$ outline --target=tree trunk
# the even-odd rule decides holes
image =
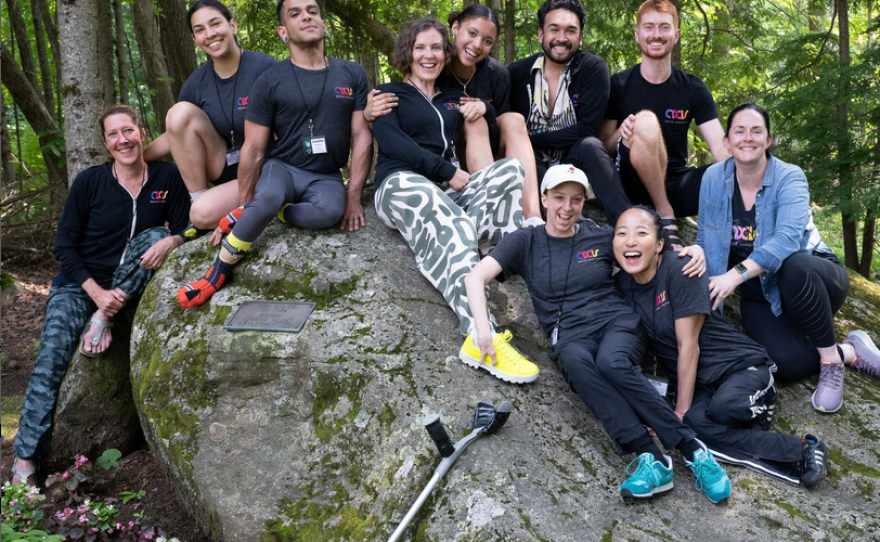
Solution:
[[[390,59],[397,38],[396,34],[376,18],[374,14],[359,3],[342,0],[324,0],[324,12],[332,13],[344,22],[345,26],[360,35],[367,37],[375,49],[384,54]]]
[[[681,40],[679,40],[674,46],[672,54],[672,64],[676,67],[681,68]],[[670,0],[671,2],[676,8],[679,14],[679,27],[681,24],[682,4],[681,0]]]
[[[854,193],[852,175],[852,168],[846,161],[850,154],[849,127],[849,106],[848,97],[850,88],[848,70],[851,64],[848,0],[836,0],[838,15],[839,45],[839,52],[841,75],[839,83],[837,113],[838,111],[838,178],[842,195],[841,200],[852,201]],[[852,269],[857,269],[859,261],[857,244],[858,226],[854,216],[849,212],[841,212],[845,261],[845,265]]]
[[[55,99],[55,121],[59,124],[59,128],[63,128],[63,118],[61,109],[63,100],[61,90],[62,73],[61,64],[61,54],[58,36],[57,26],[49,11],[47,0],[32,0],[32,6],[34,3],[39,11],[41,22],[49,42],[53,63],[55,67],[54,89]]]
[[[33,20],[35,43],[37,51],[38,62],[40,70],[41,86],[44,102],[49,111],[54,111],[53,81],[51,73],[46,44],[46,38],[44,31],[38,4],[40,0],[30,0],[32,20]]]
[[[2,176],[3,186],[7,191],[15,185],[16,179],[15,169],[12,160],[12,150],[9,138],[9,132],[7,127],[6,110],[5,100],[0,102],[0,173]]]
[[[52,191],[52,204],[57,203],[59,198],[62,202],[66,195],[67,181],[67,174],[63,165],[63,155],[56,151],[61,135],[53,118],[43,102],[38,90],[33,87],[11,53],[4,44],[0,44],[0,62],[4,66],[0,76],[14,102],[21,110],[32,129],[38,136]]]
[[[99,34],[102,30],[93,22],[99,20],[98,0],[59,0],[57,5],[59,38],[65,45],[61,53],[63,75],[62,86],[64,90],[65,134],[66,138],[68,180],[70,184],[80,171],[100,161],[105,154],[100,132],[96,123],[104,107],[103,98],[103,86],[100,76],[101,72],[98,46],[100,42]]]
[[[876,239],[875,232],[877,217],[877,210],[878,206],[876,201],[873,206],[867,211],[864,226],[862,237],[862,252],[859,266],[857,270],[859,274],[870,280],[871,268],[873,253],[873,247]]]
[[[114,57],[113,52],[114,42],[112,34],[108,31],[99,32],[99,49],[102,53],[99,56],[100,77],[103,89],[103,103],[107,106],[117,103],[116,99]],[[106,29],[114,28],[114,21],[110,2],[107,0],[99,0],[98,5],[99,19],[98,24],[99,28]]]
[[[380,68],[378,60],[378,55],[376,51],[369,51],[358,54],[358,62],[365,70],[371,87],[374,87],[382,82],[380,79]]]
[[[115,24],[115,48],[117,69],[118,91],[120,103],[127,104],[129,100],[128,83],[128,71],[126,57],[125,28],[125,22],[123,9],[121,0],[113,0],[113,8]]]
[[[165,132],[165,116],[174,103],[174,97],[167,66],[164,56],[151,0],[132,0],[131,5],[132,18],[138,45],[148,84],[155,92],[155,99],[153,103],[154,112],[160,132]]]
[[[516,0],[505,0],[505,6],[503,18],[504,50],[504,63],[509,64],[516,60],[516,37],[515,18]]]
[[[19,63],[29,83],[39,92],[41,87],[37,75],[37,71],[30,43],[27,24],[22,14],[18,0],[6,0],[8,9],[9,18],[18,48],[20,58]]]
[[[166,55],[168,70],[172,79],[172,95],[177,97],[184,82],[197,68],[197,60],[190,27],[186,16],[187,7],[183,0],[158,0],[157,4],[162,13],[160,20],[161,37]]]
[[[494,44],[490,52],[490,56],[500,61],[504,53],[504,48],[501,34],[502,28],[499,28],[499,35]],[[504,0],[483,0],[483,4],[487,6],[497,14],[503,14]]]

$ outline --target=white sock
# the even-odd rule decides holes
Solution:
[[[193,202],[201,195],[207,191],[207,189],[203,189],[198,191],[193,192],[189,192],[190,197]]]

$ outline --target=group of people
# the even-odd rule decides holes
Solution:
[[[815,488],[827,474],[827,445],[813,434],[799,437],[770,432],[776,397],[775,380],[821,375],[811,403],[820,412],[834,412],[842,406],[844,366],[880,377],[880,352],[866,332],[855,331],[838,344],[832,320],[848,293],[848,274],[814,228],[804,172],[773,157],[769,115],[753,103],[735,108],[723,129],[710,90],[696,77],[672,66],[672,51],[679,38],[677,9],[667,0],[648,0],[638,10],[635,36],[643,61],[611,78],[604,59],[582,48],[586,13],[580,0],[547,0],[537,12],[539,53],[505,66],[489,56],[500,29],[496,14],[479,3],[449,15],[447,26],[431,16],[412,21],[401,31],[391,61],[404,79],[371,90],[362,66],[324,54],[325,23],[316,0],[278,0],[278,35],[289,48],[289,59],[279,62],[264,54],[243,50],[236,41],[237,21],[219,0],[197,0],[188,13],[193,39],[209,60],[186,81],[166,120],[167,132],[149,144],[136,112],[125,106],[110,107],[98,120],[111,161],[82,172],[73,185],[58,229],[55,252],[62,269],[53,282],[36,365],[27,393],[15,446],[15,479],[31,482],[48,445],[57,392],[74,352],[98,356],[109,348],[113,315],[135,301],[167,254],[186,239],[209,233],[220,252],[205,274],[176,292],[182,308],[201,306],[229,280],[235,267],[273,218],[296,227],[358,230],[366,224],[361,198],[371,168],[373,140],[378,144],[374,202],[381,221],[399,231],[414,252],[418,269],[448,301],[464,337],[460,360],[510,383],[534,382],[540,369],[511,346],[512,333],[498,331],[487,306],[486,285],[519,274],[527,283],[539,323],[550,341],[549,357],[605,428],[621,454],[636,453],[619,492],[625,497],[648,497],[673,487],[673,462],[658,445],[679,450],[696,477],[696,487],[715,503],[730,495],[730,481],[717,461],[741,464],[794,485]],[[688,168],[687,134],[693,118],[717,163]],[[651,345],[670,382],[669,403],[641,373]],[[698,245],[683,247],[674,219],[699,212]],[[724,300],[735,291],[740,296],[745,334],[736,330],[719,313]],[[604,206],[609,226],[581,218],[584,201],[593,193]],[[347,187],[339,170],[351,166]],[[154,161],[171,153],[175,164]]]

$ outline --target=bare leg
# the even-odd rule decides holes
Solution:
[[[472,174],[494,163],[489,136],[488,126],[484,117],[472,122],[464,122],[463,131],[462,133],[466,144],[464,155],[465,162],[468,172]],[[457,153],[459,160],[462,160],[462,153]]]
[[[170,109],[166,117],[166,127],[171,153],[178,167],[189,192],[195,192],[207,189],[207,181],[219,178],[225,166],[226,144],[224,139],[216,130],[203,110],[190,102],[179,102]]]
[[[653,202],[654,206],[661,218],[674,218],[674,212],[666,194],[665,184],[667,160],[667,153],[658,120],[652,112],[645,110],[637,114],[632,138],[623,142],[630,150],[630,159],[633,167],[639,176]]]
[[[192,203],[190,214],[191,223],[197,228],[205,230],[212,230],[218,226],[220,220],[228,213],[237,207],[239,203],[238,180],[233,180],[209,189]]]
[[[522,201],[523,215],[525,219],[533,217],[541,218],[541,211],[538,181],[534,153],[531,145],[523,116],[517,113],[509,112],[498,117],[497,121],[500,132],[500,152],[502,156],[516,158],[523,166],[525,173]]]
[[[17,472],[13,474],[11,481],[10,481],[13,486],[21,482],[23,478],[19,473],[25,473],[37,470],[35,462],[29,459],[14,457],[14,466]],[[35,474],[29,474],[27,482],[28,487],[35,487],[36,485]]]

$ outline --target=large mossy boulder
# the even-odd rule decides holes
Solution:
[[[397,232],[384,227],[370,205],[365,230],[353,233],[330,230],[309,233],[273,223],[255,244],[231,282],[200,309],[182,310],[174,295],[179,286],[202,275],[217,253],[205,238],[177,250],[150,285],[139,310],[132,335],[132,385],[145,435],[191,508],[214,538],[225,541],[386,541],[430,477],[440,458],[420,422],[427,413],[440,413],[454,441],[468,433],[475,403],[483,397],[512,400],[515,409],[504,429],[473,444],[448,473],[407,530],[403,540],[433,541],[748,540],[871,540],[880,532],[880,446],[880,381],[848,373],[845,409],[835,416],[819,416],[808,404],[815,379],[781,388],[778,427],[786,432],[822,435],[831,447],[830,479],[816,492],[795,489],[740,468],[728,468],[734,491],[729,503],[714,506],[693,488],[695,478],[676,456],[676,489],[661,497],[633,504],[622,504],[617,494],[628,458],[618,458],[602,427],[545,356],[546,344],[539,330],[524,286],[519,280],[492,286],[490,300],[499,323],[514,330],[514,345],[540,364],[541,376],[533,385],[513,386],[459,363],[457,321],[434,288],[416,271],[412,254]],[[222,324],[244,299],[308,301],[317,305],[301,333],[229,332]],[[880,293],[865,287],[866,300],[848,302],[842,322],[858,322],[878,336]]]

